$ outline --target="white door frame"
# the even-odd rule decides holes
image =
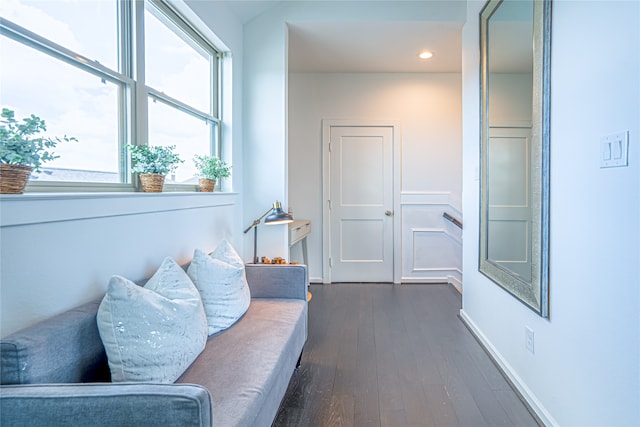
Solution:
[[[329,260],[331,251],[331,213],[329,206],[331,183],[331,171],[329,145],[331,127],[391,127],[393,131],[392,143],[393,161],[393,232],[393,282],[399,284],[401,280],[401,259],[401,213],[400,209],[401,175],[401,126],[399,121],[391,120],[344,120],[322,119],[322,168],[323,184],[322,199],[323,205],[322,248],[323,268],[322,272],[323,284],[331,284],[331,268]]]

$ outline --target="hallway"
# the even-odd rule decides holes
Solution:
[[[274,426],[500,426],[537,426],[535,420],[477,342],[457,316],[462,300],[458,293],[451,285],[396,285],[359,283],[352,284],[314,285],[310,287],[313,297],[309,304],[309,334],[301,366],[292,379]]]

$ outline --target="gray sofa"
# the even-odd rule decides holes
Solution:
[[[4,338],[0,343],[1,360],[0,423],[3,427],[28,426],[271,426],[300,356],[307,336],[307,271],[305,266],[247,265],[246,272],[252,298],[248,312],[229,329],[209,337],[205,349],[175,384],[129,383],[110,383],[107,360],[96,324],[96,315],[100,301],[92,302],[56,316]]]

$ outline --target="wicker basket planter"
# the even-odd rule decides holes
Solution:
[[[157,174],[140,174],[139,177],[141,185],[143,192],[162,192],[163,190],[165,175]]]
[[[29,166],[12,164],[0,163],[0,194],[22,194],[24,191],[33,168]]]
[[[216,182],[217,181],[213,179],[203,178],[199,178],[199,188],[200,192],[213,192]]]

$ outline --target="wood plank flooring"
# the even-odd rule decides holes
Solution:
[[[536,421],[478,343],[457,316],[461,305],[461,297],[451,285],[400,285],[362,284],[311,285],[312,299],[309,304],[309,333],[300,368],[295,372],[274,424],[275,427],[292,426],[341,426],[350,427],[371,426],[408,427],[429,426],[539,426]]]

